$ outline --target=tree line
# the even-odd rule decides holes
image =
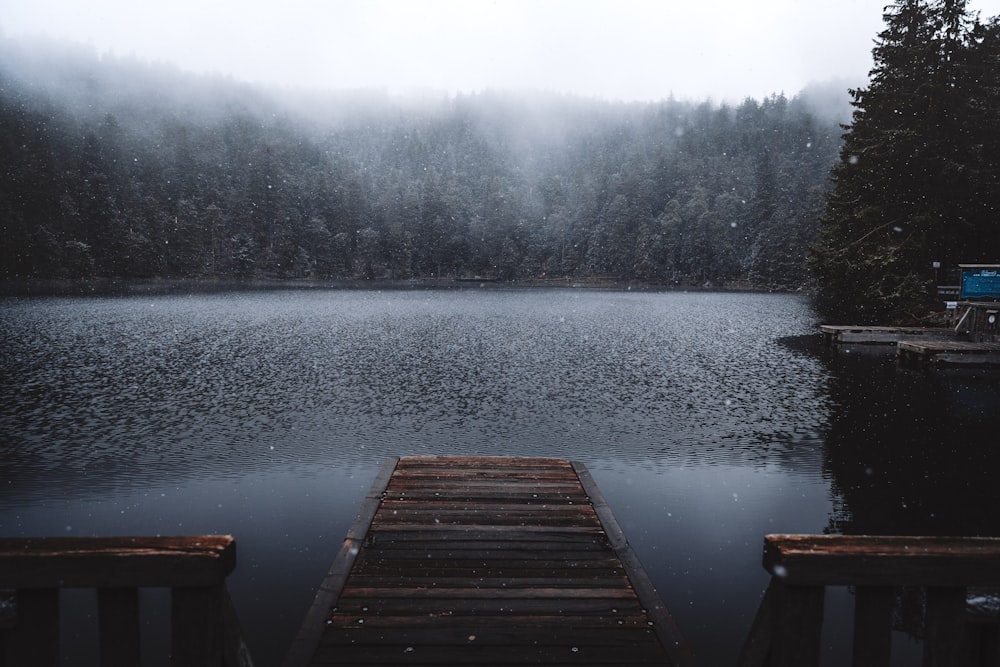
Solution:
[[[673,100],[628,104],[548,94],[515,95],[498,92],[404,101],[373,93],[320,94],[259,89],[224,78],[189,74],[154,64],[78,51],[53,56],[10,41],[0,43],[0,222],[4,237],[0,268],[5,278],[166,277],[386,278],[443,277],[507,280],[597,276],[670,285],[801,287],[807,280],[804,254],[813,241],[842,139],[837,119],[817,108],[806,94],[748,99],[737,105]]]
[[[996,17],[985,21],[968,10],[966,0],[897,0],[885,10],[886,27],[877,38],[869,87],[851,91],[855,108],[840,157],[832,172],[834,184],[820,222],[820,237],[810,257],[819,309],[828,319],[864,323],[910,322],[941,306],[934,284],[957,281],[949,270],[961,263],[1000,263],[1000,23]]]

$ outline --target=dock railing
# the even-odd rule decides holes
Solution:
[[[171,592],[171,665],[190,667],[247,667],[251,664],[224,581],[235,566],[235,541],[229,536],[170,537],[48,538],[0,539],[0,590],[13,597],[13,605],[0,610],[0,665],[27,667],[59,665],[60,588],[96,588],[101,667],[135,666],[141,664],[139,588],[169,588]]]
[[[852,586],[855,596],[853,666],[890,665],[894,609],[897,588],[914,587],[924,590],[923,666],[1000,665],[997,619],[977,624],[967,611],[967,591],[972,587],[989,589],[1000,586],[1000,538],[891,537],[815,535],[769,535],[765,537],[763,564],[772,577],[739,659],[740,667],[819,666],[825,590],[827,586]]]

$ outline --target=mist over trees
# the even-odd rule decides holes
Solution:
[[[39,51],[0,41],[0,225],[4,234],[0,263],[3,278],[170,277],[383,278],[446,277],[508,280],[601,277],[668,285],[801,287],[807,280],[804,253],[812,243],[842,139],[836,118],[816,109],[811,97],[775,95],[734,105],[675,101],[627,104],[561,96],[493,93],[404,101],[364,92],[324,96],[301,91],[264,91],[228,79],[182,73],[171,68],[87,52]]]
[[[878,36],[870,87],[851,91],[855,111],[840,158],[833,171],[835,185],[822,218],[820,240],[810,261],[817,278],[817,306],[831,320],[865,323],[909,320],[941,305],[935,294],[935,261],[947,269],[961,263],[995,263],[1000,261],[1000,24],[996,18],[983,22],[968,12],[965,0],[898,0],[887,8],[885,30]]]

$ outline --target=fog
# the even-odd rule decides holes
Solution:
[[[0,38],[0,119],[11,135],[0,168],[16,197],[0,198],[0,213],[8,214],[8,241],[0,253],[0,277],[69,278],[118,277],[388,279],[442,278],[508,280],[622,276],[626,279],[680,285],[747,285],[798,288],[804,279],[801,257],[811,239],[829,172],[839,150],[841,129],[833,115],[816,112],[836,89],[811,88],[809,95],[773,95],[729,106],[681,101],[623,103],[555,93],[517,94],[489,91],[405,106],[380,94],[277,95],[239,80],[192,74],[128,57],[97,56],[84,49],[21,49]]]
[[[492,2],[462,0],[291,1],[239,0],[139,2],[128,0],[5,0],[3,30],[7,38],[45,37],[85,44],[97,53],[172,64],[197,73],[217,73],[252,83],[336,90],[364,88],[389,93],[457,94],[488,90],[540,90],[623,101],[655,101],[669,98],[736,102],[780,92],[793,95],[812,82],[844,81],[849,86],[865,85],[874,38],[882,27],[882,2],[870,0],[773,0],[751,3],[740,0],[694,3],[630,0],[551,1],[511,0]],[[980,0],[969,5],[989,17],[1000,13],[1000,0]]]

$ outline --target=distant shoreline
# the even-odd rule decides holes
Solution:
[[[182,278],[128,279],[114,278],[12,280],[0,281],[0,297],[97,296],[125,296],[179,294],[187,293],[200,294],[247,291],[324,289],[331,290],[519,289],[550,288],[627,290],[655,292],[685,291],[769,293],[788,293],[803,292],[803,288],[755,285],[747,283],[730,284],[678,285],[648,283],[607,277],[586,277],[582,278],[539,278],[510,281],[485,278],[419,278],[394,280],[388,279],[338,279],[218,278],[186,279]]]

